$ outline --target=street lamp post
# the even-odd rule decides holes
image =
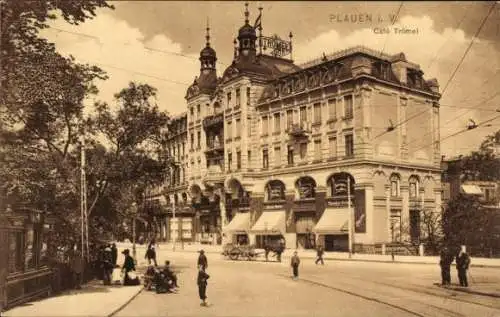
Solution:
[[[178,224],[176,220],[176,212],[175,207],[176,209],[175,203],[175,199],[173,199],[172,202],[172,208],[173,214],[172,223],[177,226],[173,232],[173,251],[175,251],[176,241],[177,236],[178,232],[178,228],[179,228]]]
[[[347,177],[347,185],[348,213],[348,228],[349,238],[348,236],[349,242],[349,258],[353,257],[352,256],[353,248],[354,233],[353,226],[353,218],[351,204],[351,194],[350,181],[350,177]]]

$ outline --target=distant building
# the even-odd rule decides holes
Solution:
[[[172,120],[169,140],[166,147],[175,162],[170,179],[164,188],[166,217],[161,223],[163,238],[189,241],[212,242],[247,242],[261,246],[266,241],[284,237],[287,248],[312,247],[319,242],[328,250],[347,250],[349,216],[348,193],[353,213],[354,243],[358,249],[392,241],[418,241],[420,237],[420,212],[425,209],[441,210],[441,181],[439,135],[439,90],[437,80],[424,80],[420,66],[407,60],[404,54],[388,55],[363,47],[350,48],[302,65],[295,65],[292,59],[292,37],[287,41],[262,35],[262,28],[251,27],[246,10],[244,25],[239,29],[233,63],[218,78],[216,67],[216,51],[211,47],[208,29],[206,46],[200,53],[200,73],[186,92],[187,112]],[[402,230],[404,221],[409,223],[409,230]]]

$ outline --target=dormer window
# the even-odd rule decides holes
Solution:
[[[274,92],[274,96],[275,98],[279,97],[279,86],[278,84],[275,88]]]

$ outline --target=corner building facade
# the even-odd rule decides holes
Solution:
[[[407,60],[404,54],[388,55],[362,47],[350,48],[300,66],[274,52],[269,55],[262,52],[263,37],[249,24],[247,11],[244,25],[239,29],[233,63],[223,71],[222,77],[217,76],[215,51],[210,45],[208,31],[206,47],[200,53],[201,71],[186,92],[187,112],[171,122],[185,136],[171,136],[167,149],[187,148],[178,154],[179,182],[166,186],[167,203],[174,200],[179,204],[175,221],[167,220],[170,240],[175,233],[177,240],[223,243],[231,242],[255,244],[259,247],[271,240],[284,238],[287,248],[324,246],[326,250],[347,251],[349,223],[353,231],[353,243],[356,251],[372,251],[384,243],[418,243],[422,237],[420,215],[423,209],[441,211],[441,188],[439,134],[439,88],[436,80],[425,80],[419,66]],[[170,209],[167,217],[174,218]]]

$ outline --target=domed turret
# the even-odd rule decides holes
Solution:
[[[216,55],[216,51],[210,46],[210,37],[209,33],[210,29],[207,22],[207,26],[206,31],[207,31],[206,38],[206,47],[201,50],[199,59],[201,63],[201,71],[204,72],[215,70],[215,66],[217,59]]]
[[[249,24],[249,18],[248,3],[245,3],[245,23],[239,30],[238,34],[239,50],[240,56],[255,56],[256,48],[256,41],[257,37],[255,28]]]

